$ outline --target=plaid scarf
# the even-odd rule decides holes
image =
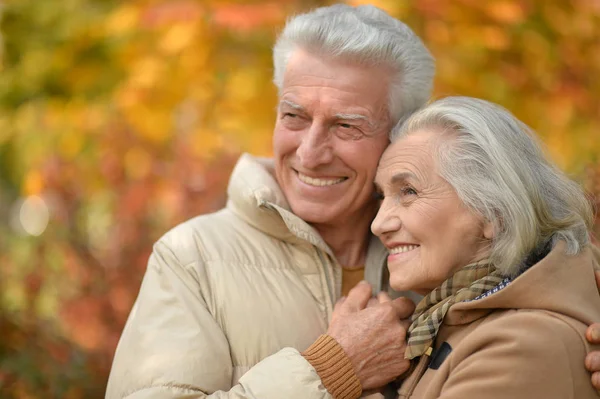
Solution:
[[[454,304],[462,301],[471,300],[498,285],[504,278],[487,259],[466,266],[457,272],[420,301],[411,319],[412,323],[408,331],[409,335],[405,359],[412,359],[427,353],[430,349],[445,315],[450,307]]]

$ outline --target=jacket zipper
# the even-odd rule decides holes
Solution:
[[[324,258],[321,249],[316,248],[317,253],[320,261],[323,267],[324,275],[330,300],[330,301],[327,307],[328,313],[327,317],[329,318],[333,311],[333,306],[335,301],[334,294],[332,287],[332,283],[331,281],[332,277],[328,270],[327,263]]]
[[[397,392],[399,399],[408,398],[412,397],[414,391],[417,385],[426,371],[429,365],[430,359],[429,355],[425,354],[420,357],[418,361],[417,365],[411,374],[405,379],[400,388]]]
[[[317,246],[313,245],[318,255],[319,260],[322,266],[323,266],[324,276],[325,279],[330,301],[326,306],[326,324],[329,325],[329,318],[333,311],[333,307],[335,303],[335,293],[331,283],[330,278],[334,280],[336,279],[328,273],[327,263],[324,258],[321,250]],[[265,200],[261,200],[259,206],[278,212],[278,210],[271,204]]]

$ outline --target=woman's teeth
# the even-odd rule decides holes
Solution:
[[[397,254],[407,252],[415,249],[419,246],[417,245],[402,245],[393,248],[389,250],[390,254]]]

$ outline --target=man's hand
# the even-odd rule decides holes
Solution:
[[[415,306],[413,302],[406,298],[399,298],[392,301],[386,293],[380,293],[376,302],[371,299],[371,286],[365,282],[361,282],[349,292],[348,297],[339,301],[335,307],[330,325],[327,333],[339,343],[351,361],[362,386],[363,390],[378,388],[393,380],[409,368],[410,362],[404,358],[406,346],[406,331],[409,325],[408,321],[402,321],[410,316],[414,310]]]
[[[600,390],[600,351],[589,352],[586,357],[585,362],[586,367],[592,374],[591,378],[593,386],[598,390]],[[600,323],[594,323],[587,328],[586,335],[586,339],[592,344],[600,344]],[[596,282],[600,292],[600,270],[595,272]]]

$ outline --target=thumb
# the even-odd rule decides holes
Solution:
[[[413,313],[415,309],[415,303],[408,298],[404,297],[400,297],[390,301],[400,319],[406,319],[410,317]]]
[[[343,297],[339,298],[334,307],[334,311],[336,310],[340,311],[339,310],[343,304],[345,302],[347,298],[346,296],[341,296]]]

